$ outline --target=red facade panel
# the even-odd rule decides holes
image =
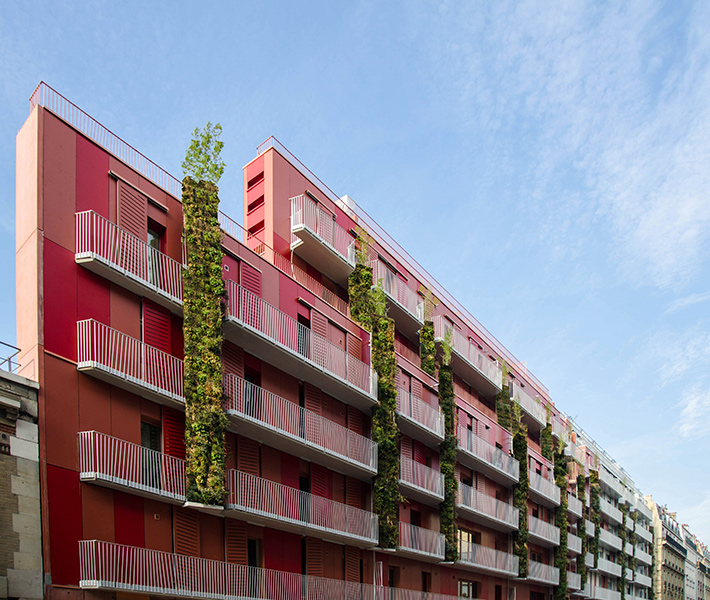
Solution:
[[[104,217],[109,218],[109,157],[106,152],[82,136],[77,136],[76,143],[76,211],[93,210]]]
[[[45,239],[44,249],[44,329],[45,349],[75,361],[77,356],[76,328],[77,314],[77,271],[79,267],[74,263],[74,254],[49,240]]]
[[[140,547],[144,547],[145,543],[144,526],[144,507],[142,498],[131,494],[115,491],[114,499],[115,537],[116,543]]]
[[[78,541],[83,538],[80,482],[78,473],[71,470],[47,465],[47,496],[49,512],[49,540],[51,556],[51,567],[52,583],[56,585],[78,585],[79,579],[79,550]]]

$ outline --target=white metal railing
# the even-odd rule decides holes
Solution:
[[[599,537],[600,541],[606,545],[616,550],[621,550],[622,544],[621,538],[611,532],[604,529],[600,527]]]
[[[519,571],[519,559],[515,555],[488,547],[461,540],[459,542],[459,562],[469,564],[481,568],[495,571],[513,576],[517,576]]]
[[[653,514],[650,508],[645,504],[644,500],[640,498],[636,498],[634,504],[635,507],[641,516],[642,515],[647,521],[652,522],[653,520]]]
[[[519,518],[519,510],[508,503],[503,502],[468,485],[459,482],[457,500],[457,504],[466,509],[480,514],[492,519],[508,525],[512,528],[517,529]]]
[[[620,497],[624,495],[625,488],[614,476],[607,472],[603,467],[598,470],[600,483],[615,493]]]
[[[582,592],[582,596],[588,597],[597,600],[620,600],[621,596],[618,591],[601,587],[602,586],[592,585],[588,578],[588,580]]]
[[[581,554],[582,548],[582,541],[580,537],[572,533],[568,533],[568,549],[573,552],[577,554]]]
[[[620,577],[622,571],[620,565],[599,556],[597,565],[597,569],[613,576]]]
[[[439,315],[433,318],[435,337],[436,340],[444,340],[446,332],[449,328],[453,331],[452,340],[453,351],[457,354],[470,365],[472,366],[498,388],[502,388],[502,368],[498,362],[490,359],[489,357],[479,350],[478,346],[471,341],[457,329],[450,326],[443,316]]]
[[[96,479],[180,501],[185,501],[185,461],[96,431],[78,432],[79,460],[80,479]]]
[[[355,240],[347,231],[337,224],[331,213],[322,209],[309,197],[304,195],[291,198],[291,218],[292,244],[298,240],[293,232],[300,228],[305,228],[315,235],[351,265],[355,266]]]
[[[407,523],[399,522],[399,539],[398,546],[403,549],[441,559],[444,559],[444,552],[445,540],[444,535],[438,532],[420,527]]]
[[[419,489],[443,499],[444,493],[444,475],[440,472],[415,461],[410,458],[405,456],[400,456],[400,481],[405,484]]]
[[[632,556],[634,553],[634,546],[628,542],[626,542],[625,547],[625,551],[627,555]]]
[[[535,561],[530,560],[528,564],[528,578],[531,579],[549,584],[555,585],[559,585],[559,569],[556,567]]]
[[[442,439],[444,435],[444,415],[439,409],[425,402],[410,392],[401,387],[397,387],[397,413],[415,422],[436,435]]]
[[[570,571],[567,571],[567,577],[568,587],[573,590],[581,590],[581,574]]]
[[[377,379],[375,372],[370,367],[335,344],[314,332],[291,317],[231,280],[226,280],[226,286],[228,298],[227,307],[228,318],[232,318],[269,339],[288,352],[305,360],[336,377],[343,382],[360,390],[372,398],[376,397]]]
[[[528,515],[528,527],[530,534],[531,534],[548,541],[555,545],[559,545],[560,539],[560,529],[552,524],[530,515]]]
[[[653,533],[647,529],[642,525],[640,523],[636,523],[635,530],[636,535],[640,538],[649,543],[653,543]]]
[[[518,461],[495,446],[477,435],[463,425],[458,425],[458,436],[459,448],[465,452],[517,481],[519,476],[519,465]]]
[[[529,471],[529,480],[530,488],[559,506],[560,502],[560,489],[553,481],[546,479],[541,475],[533,471]]]
[[[634,582],[637,584],[644,587],[652,587],[652,578],[642,573],[637,572],[635,573]]]
[[[627,529],[633,531],[634,531],[635,527],[635,523],[633,519],[631,517],[627,516],[625,520],[625,524]]]
[[[232,374],[226,373],[223,379],[225,400],[224,407],[227,414],[237,415],[287,436],[302,443],[327,453],[362,465],[373,471],[377,470],[377,446],[372,440],[342,426],[273,393]]]
[[[568,492],[567,496],[568,502],[568,512],[580,518],[582,517],[583,509],[583,505],[582,501]]]
[[[594,537],[595,533],[595,526],[593,522],[588,519],[585,519],[585,532],[586,536],[590,537]]]
[[[645,564],[650,566],[652,563],[652,556],[648,553],[641,549],[636,547],[634,556],[636,557],[637,561]]]
[[[246,598],[264,598],[284,600],[327,600],[331,599],[356,600],[456,600],[458,596],[391,588],[385,586],[359,583],[254,567],[95,540],[83,540],[79,542],[80,564],[80,588],[85,589],[101,589],[214,600],[242,600]]]
[[[611,520],[617,524],[621,524],[623,517],[621,511],[604,498],[600,498],[600,503],[601,513],[607,516]]]
[[[373,285],[381,284],[383,290],[390,298],[402,307],[419,322],[423,324],[424,316],[424,300],[416,291],[412,289],[392,271],[388,268],[380,261],[378,260],[372,262],[373,276]]]
[[[175,260],[93,211],[76,212],[76,260],[93,259],[106,264],[114,270],[147,287],[176,303],[181,303],[183,297],[182,282],[183,264]]]
[[[595,559],[593,554],[589,552],[587,552],[585,556],[585,565],[589,568],[593,568],[594,566]]]
[[[296,489],[237,470],[228,470],[227,475],[228,498],[226,505],[227,510],[237,510],[285,522],[297,524],[316,530],[348,536],[377,544],[377,516],[370,512]]]
[[[175,357],[94,320],[91,319],[77,322],[78,368],[96,368],[149,390],[182,402],[184,386],[184,370],[183,361]]]
[[[531,397],[516,381],[510,381],[510,396],[520,405],[522,409],[540,423],[544,425],[547,421],[547,413],[545,407],[539,399]]]

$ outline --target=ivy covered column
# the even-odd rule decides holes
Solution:
[[[586,520],[589,514],[585,497],[586,493],[586,478],[584,472],[584,467],[580,466],[581,471],[577,477],[577,498],[582,501],[582,516],[579,522],[577,531],[582,543],[581,554],[576,558],[577,572],[580,576],[581,582],[581,589],[584,589],[587,581],[587,575],[586,556],[588,549],[588,545],[586,533]]]
[[[622,514],[622,523],[619,532],[619,536],[622,542],[620,551],[618,555],[621,568],[621,577],[618,578],[618,590],[620,593],[621,600],[625,600],[626,588],[626,569],[628,565],[628,556],[626,552],[626,544],[627,540],[626,527],[626,519],[628,511],[628,507],[625,501],[622,501],[619,507]]]
[[[560,530],[560,545],[554,549],[554,566],[559,569],[559,583],[554,590],[554,600],[565,600],[568,592],[567,572],[568,562],[568,499],[567,495],[568,479],[568,470],[567,466],[570,458],[564,454],[564,444],[561,440],[559,446],[554,455],[554,474],[555,482],[560,491],[561,502],[555,513],[555,524]]]
[[[514,505],[519,511],[519,520],[518,529],[514,534],[514,553],[519,559],[519,576],[523,578],[528,576],[528,541],[529,537],[528,522],[529,477],[528,468],[528,433],[527,426],[522,422],[519,404],[512,402],[513,455],[519,464],[519,481],[514,487]]]
[[[596,528],[590,546],[590,550],[594,557],[594,569],[598,568],[598,563],[600,551],[599,549],[600,533],[601,512],[600,491],[600,487],[598,471],[594,470],[590,470],[590,519]]]
[[[453,372],[450,365],[451,349],[445,339],[444,350],[444,362],[439,369],[439,405],[444,416],[445,426],[445,435],[444,440],[440,445],[440,468],[444,478],[444,499],[440,506],[440,519],[441,531],[445,538],[445,561],[453,561],[458,559],[456,516],[456,498],[458,490],[458,482],[455,475],[455,468],[457,460],[457,453],[458,439],[456,433],[456,424],[455,401],[453,385]]]

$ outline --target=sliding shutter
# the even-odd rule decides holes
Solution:
[[[227,517],[225,531],[226,553],[226,562],[247,566],[247,528],[246,523],[229,518]]]
[[[260,474],[259,449],[257,442],[253,440],[240,435],[238,438],[238,452],[237,456],[238,470],[258,477]]]
[[[146,241],[147,233],[147,198],[132,187],[119,180],[118,183],[118,226],[122,229],[137,237],[143,241]]]
[[[198,512],[191,509],[185,509],[181,507],[174,507],[174,537],[175,553],[196,557],[200,556]]]
[[[163,423],[163,452],[168,455],[184,460],[186,458],[185,437],[185,418],[184,413],[163,405],[162,411]]]

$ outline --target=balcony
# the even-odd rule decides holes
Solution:
[[[567,496],[568,502],[568,513],[574,516],[578,519],[582,518],[583,510],[583,505],[582,501],[568,492]]]
[[[547,412],[541,401],[537,398],[531,397],[516,381],[512,381],[510,385],[510,395],[520,406],[523,412],[522,414],[524,422],[532,429],[538,431],[546,426],[547,422]]]
[[[560,540],[560,529],[554,525],[546,522],[538,518],[528,515],[528,529],[531,540],[543,546],[559,546]]]
[[[589,569],[594,568],[594,556],[591,552],[587,552],[585,555],[585,564]]]
[[[397,550],[400,554],[416,556],[417,559],[433,562],[439,562],[444,559],[445,543],[444,535],[438,532],[420,527],[407,523],[399,522],[399,544]]]
[[[416,439],[420,439],[431,446],[437,446],[444,438],[444,415],[438,408],[430,405],[403,388],[397,387],[397,412],[400,430],[404,433]]]
[[[648,588],[652,587],[652,578],[642,573],[636,572],[634,579],[634,583],[637,585]]]
[[[95,540],[83,540],[79,542],[80,562],[80,589],[104,590],[210,600],[237,600],[249,598],[276,598],[286,600],[341,598],[365,600],[421,600],[422,592],[399,589],[253,567]],[[426,600],[455,600],[459,597],[427,592]]]
[[[541,475],[533,471],[529,471],[530,485],[530,494],[533,498],[533,500],[550,507],[556,507],[560,505],[560,489],[553,481],[546,479]]]
[[[455,564],[458,568],[468,569],[480,572],[496,574],[502,576],[513,577],[517,577],[519,572],[519,561],[517,556],[506,552],[499,551],[489,547],[468,542],[460,541],[459,546],[459,558]]]
[[[595,526],[593,522],[588,519],[585,519],[585,533],[587,537],[594,537],[595,535]]]
[[[634,546],[628,542],[626,542],[625,547],[625,551],[627,555],[632,556],[634,552]]]
[[[603,498],[600,497],[601,513],[607,517],[607,519],[617,525],[621,525],[623,516],[620,510],[614,506],[609,502]]]
[[[637,547],[634,555],[638,562],[650,566],[652,565],[652,556],[648,553],[644,551]]]
[[[642,499],[636,499],[633,505],[639,513],[640,515],[644,517],[647,522],[653,522],[653,514],[651,510],[645,503]]]
[[[559,569],[553,566],[531,560],[528,562],[528,573],[527,580],[537,582],[548,585],[559,585]]]
[[[77,369],[109,383],[141,396],[163,404],[184,405],[183,387],[184,381],[184,368],[181,360],[94,320],[90,319],[77,322]]]
[[[600,532],[599,539],[601,544],[616,551],[620,551],[622,547],[622,540],[616,535],[600,527]]]
[[[486,396],[492,399],[502,388],[502,369],[498,362],[492,360],[479,349],[478,345],[465,336],[441,316],[433,317],[435,336],[435,341],[444,342],[446,329],[452,329],[452,367],[456,373]]]
[[[333,214],[323,209],[307,195],[291,198],[291,249],[319,271],[347,289],[347,280],[355,265],[355,239],[345,230],[336,224]]]
[[[121,490],[128,488],[142,496],[157,498],[182,504],[186,499],[185,461],[96,431],[78,432],[79,468],[81,481],[96,483],[103,486]]]
[[[620,565],[611,561],[604,559],[600,556],[598,560],[597,569],[601,572],[617,577],[621,577],[622,570]]]
[[[372,262],[373,274],[373,286],[381,285],[386,297],[389,316],[395,319],[398,328],[406,337],[416,339],[417,333],[424,323],[424,300],[416,291],[411,288],[380,260]]]
[[[517,482],[519,474],[519,464],[517,460],[463,426],[458,425],[458,449],[459,461],[468,466],[494,480],[507,485]]]
[[[626,527],[629,531],[634,531],[635,525],[635,523],[632,518],[631,518],[627,516],[626,519],[625,523]]]
[[[370,512],[315,495],[240,471],[231,470],[227,472],[227,482],[228,498],[225,506],[226,511],[254,523],[286,530],[305,535],[314,535],[323,539],[364,547],[371,547],[377,544],[378,526],[377,516]]]
[[[567,571],[567,578],[568,588],[572,591],[577,591],[581,590],[581,575],[577,573],[571,571]]]
[[[426,466],[415,461],[408,457],[400,456],[400,467],[399,484],[404,488],[404,492],[407,497],[425,504],[438,507],[438,505],[444,498],[444,476],[440,472]]]
[[[568,550],[570,554],[577,555],[581,554],[582,548],[582,541],[580,537],[572,533],[568,533]]]
[[[182,312],[182,279],[183,265],[93,211],[76,213],[76,243],[75,262],[140,296],[146,297],[178,314]]]
[[[621,498],[624,494],[625,489],[621,482],[603,468],[599,468],[599,480],[605,491],[615,498]]]
[[[286,452],[320,464],[355,477],[369,477],[377,473],[377,446],[373,441],[292,402],[232,374],[226,373],[223,380],[225,400],[224,407],[236,430],[241,434],[279,448]]]
[[[377,378],[375,372],[367,365],[344,350],[237,284],[229,279],[226,284],[228,298],[225,325],[225,334],[228,339],[248,349],[250,353],[272,364],[298,379],[308,381],[332,396],[367,411],[376,403]]]
[[[588,579],[587,583],[581,593],[581,595],[591,598],[594,600],[621,600],[620,592],[591,584]]]
[[[653,533],[647,529],[641,524],[637,523],[635,527],[635,532],[638,537],[643,540],[650,544],[654,543],[653,542]]]
[[[499,500],[463,483],[459,482],[457,497],[457,508],[464,518],[479,523],[496,530],[507,532],[517,530],[519,521],[519,510],[508,503]]]

